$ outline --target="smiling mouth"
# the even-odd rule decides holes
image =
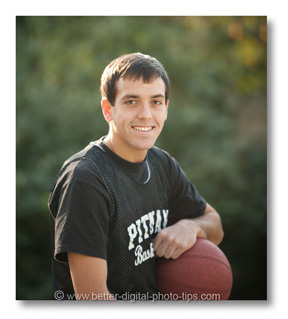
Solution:
[[[154,128],[154,126],[132,126],[133,129],[137,131],[146,132],[152,131]]]

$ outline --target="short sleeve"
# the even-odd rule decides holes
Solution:
[[[171,192],[170,199],[170,217],[169,224],[172,224],[184,218],[193,218],[201,216],[204,212],[206,208],[206,202],[197,189],[188,178],[178,163],[174,158],[171,158],[170,169]]]
[[[68,262],[67,252],[73,252],[100,258],[107,259],[106,249],[108,234],[108,217],[109,207],[105,187],[100,177],[94,176],[87,178],[88,173],[85,171],[81,174],[78,169],[77,173],[63,183],[60,194],[57,198],[57,210],[54,217],[54,246],[54,256],[56,260],[63,262]]]

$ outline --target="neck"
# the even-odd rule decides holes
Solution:
[[[109,134],[105,137],[105,138],[103,142],[108,147],[118,156],[127,161],[135,163],[144,161],[146,157],[147,153],[147,150],[136,150],[133,148],[128,149],[121,146],[121,143],[117,143],[113,137]]]

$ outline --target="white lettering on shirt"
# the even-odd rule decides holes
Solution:
[[[147,239],[154,234],[158,233],[167,226],[168,221],[169,209],[161,209],[163,210],[158,209],[158,210],[150,212],[144,215],[139,219],[136,220],[135,223],[131,223],[127,229],[128,234],[129,238],[128,250],[135,248],[135,258],[136,256],[135,265],[137,266],[141,264],[145,261],[149,259],[154,257],[153,242],[150,243],[150,247],[147,251],[143,251],[142,242]]]

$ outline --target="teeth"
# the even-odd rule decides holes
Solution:
[[[140,131],[148,131],[152,130],[153,127],[151,126],[145,126],[147,127],[140,126],[142,127],[138,126],[133,126],[134,129]]]

